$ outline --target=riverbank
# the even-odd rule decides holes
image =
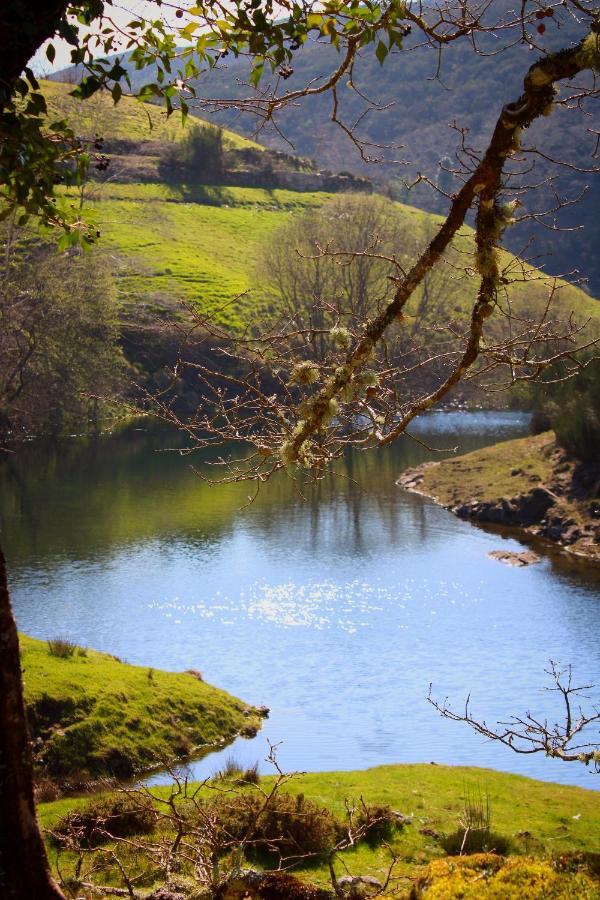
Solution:
[[[252,737],[261,726],[261,712],[223,691],[203,682],[201,673],[195,670],[177,673],[130,665],[110,655],[74,645],[65,640],[42,641],[20,634],[20,642],[28,718],[33,741],[40,797],[85,788],[89,782],[102,778],[127,779],[157,766],[177,763],[226,744],[242,733]]]
[[[600,563],[600,466],[582,463],[570,457],[556,442],[553,431],[504,442],[441,462],[429,462],[403,472],[397,483],[408,490],[427,496],[459,517],[481,523],[508,526],[523,536],[540,538],[558,546],[567,553]]]
[[[384,884],[392,856],[396,858],[392,878],[381,896],[409,899],[434,897],[511,898],[592,898],[596,896],[600,845],[600,795],[594,791],[558,785],[481,768],[422,765],[388,765],[363,771],[312,773],[295,776],[282,788],[296,799],[289,809],[298,809],[308,829],[317,821],[347,823],[349,809],[354,809],[355,823],[360,817],[363,802],[375,814],[391,811],[394,824],[368,840],[362,839],[335,859],[336,875],[361,876]],[[236,797],[260,794],[261,802],[274,785],[273,777],[261,777],[259,785],[241,785],[235,777],[205,785],[189,785],[187,791],[196,804],[225,797],[228,811],[235,807]],[[480,809],[489,828],[487,849],[496,849],[496,854],[457,857],[447,855],[454,834]],[[63,831],[67,813],[76,811],[84,822],[94,800],[80,798],[39,805],[39,816],[44,829]],[[293,873],[307,885],[331,890],[330,872],[324,853],[295,865]],[[154,840],[151,829],[134,837],[131,848],[118,843],[120,861],[131,876],[144,864],[139,849]],[[172,889],[178,898],[209,896],[191,876],[189,860],[172,877]],[[101,884],[123,885],[118,873],[106,860],[92,878]],[[155,874],[136,882],[136,896],[146,896],[159,885]],[[75,857],[63,852],[60,867],[65,878],[75,862]],[[164,802],[172,790],[166,786],[153,789],[152,795]],[[257,866],[252,851],[247,849],[242,868]],[[88,866],[101,860],[102,849],[95,854],[88,852]],[[219,876],[226,876],[229,857],[225,854]],[[376,889],[374,882],[363,882],[367,895]],[[273,861],[261,855],[261,863],[268,868]],[[183,810],[186,804],[180,796],[176,801]],[[327,833],[323,826],[313,836]],[[55,843],[50,858],[57,856]],[[313,897],[308,891],[297,896]],[[165,806],[155,801],[157,811]]]

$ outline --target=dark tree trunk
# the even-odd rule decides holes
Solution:
[[[0,899],[5,900],[64,900],[64,896],[52,877],[39,827],[35,816],[32,757],[23,694],[18,638],[10,601],[4,557],[0,548]],[[0,0],[0,134],[2,130],[1,113],[13,95],[16,82],[33,55],[46,40],[54,36],[56,29],[68,6],[67,0]]]
[[[12,91],[16,80],[21,74],[31,58],[42,44],[48,39],[53,37],[60,20],[64,15],[68,5],[67,0],[1,0],[0,5],[0,110]]]
[[[4,556],[0,547],[0,897],[4,900],[64,900],[64,896],[52,878],[41,833],[35,816],[32,757],[23,694],[18,637],[9,594]]]

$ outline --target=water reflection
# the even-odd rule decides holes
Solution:
[[[274,480],[251,507],[241,511],[248,489],[242,484],[212,489],[189,470],[190,458],[157,451],[183,438],[151,430],[69,443],[52,449],[33,444],[4,464],[0,513],[19,625],[25,631],[45,638],[62,631],[78,642],[108,650],[132,662],[175,669],[200,668],[207,679],[252,702],[270,705],[272,714],[261,736],[234,749],[247,763],[266,756],[266,739],[283,742],[279,755],[285,767],[314,769],[357,768],[386,762],[428,760],[486,765],[593,786],[585,770],[530,758],[511,757],[451,723],[441,721],[425,702],[429,682],[459,701],[471,689],[478,712],[493,720],[530,706],[549,712],[549,697],[541,691],[543,669],[549,657],[570,661],[585,678],[600,681],[600,637],[597,632],[598,580],[594,574],[547,557],[540,566],[515,571],[486,558],[499,545],[517,549],[518,542],[473,527],[394,484],[400,470],[430,457],[421,445],[407,439],[379,454],[353,454],[340,461],[338,472],[307,491],[304,502],[286,477]],[[419,424],[419,437],[438,448],[458,443],[463,451],[526,431],[527,419],[510,414],[432,414]],[[220,761],[209,756],[194,769],[199,775],[213,771]]]

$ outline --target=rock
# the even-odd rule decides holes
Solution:
[[[270,711],[269,707],[263,706],[259,706],[256,711],[258,715],[262,718],[268,718]]]
[[[239,734],[242,737],[250,739],[255,737],[258,734],[259,728],[258,726],[252,723],[247,723],[249,724],[245,725],[240,729]]]
[[[147,900],[186,900],[186,896],[176,889],[171,888],[171,887],[167,885],[160,887],[149,895],[148,894]]]
[[[488,552],[489,557],[497,560],[511,566],[518,567],[522,567],[540,562],[540,558],[534,553],[530,551],[515,552],[500,550]]]
[[[468,504],[463,504],[456,507],[452,510],[459,518],[464,519],[468,519],[471,514],[471,508]]]
[[[414,818],[396,810],[392,810],[393,814],[397,822],[402,826],[411,825]]]
[[[560,540],[565,544],[569,545],[574,543],[581,538],[581,531],[577,526],[573,524],[563,530]]]
[[[555,496],[545,488],[539,487],[531,490],[528,494],[522,495],[518,498],[518,513],[520,520],[519,524],[528,525],[532,525],[541,521],[551,507],[555,504],[556,500]]]
[[[200,681],[203,681],[203,676],[202,674],[199,670],[191,668],[187,670],[186,669],[184,674],[187,674],[195,678]]]
[[[383,889],[383,885],[375,878],[371,876],[343,876],[337,880],[337,887],[351,898],[358,898],[367,897],[373,892],[378,892]]]
[[[514,477],[514,476],[523,475],[524,473],[522,469],[520,468],[514,468],[510,471],[510,475]]]
[[[333,900],[333,892],[306,884],[288,873],[280,872],[263,873],[252,870],[242,870],[229,877],[227,881],[219,887],[216,893],[218,900]]]
[[[429,837],[435,840],[439,840],[439,834],[433,829],[428,827],[424,827],[426,828],[419,829],[419,833],[424,836]]]

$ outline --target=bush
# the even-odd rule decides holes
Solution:
[[[245,769],[241,776],[240,782],[247,784],[258,784],[260,781],[259,765],[257,761],[252,765]]]
[[[441,837],[440,843],[447,855],[452,856],[467,855],[483,853],[492,853],[502,857],[510,853],[511,845],[510,840],[502,835],[488,828],[478,828],[468,829],[460,826],[455,832]]]
[[[492,853],[498,856],[504,856],[509,852],[511,844],[508,839],[492,830],[492,826],[489,799],[478,794],[468,792],[464,800],[464,807],[459,826],[456,831],[440,839],[441,847],[451,856],[487,853]]]
[[[555,383],[540,383],[533,388],[531,401],[534,408],[532,427],[533,433],[552,428],[556,432],[557,442],[576,458],[585,461],[597,461],[600,457],[600,360],[592,359],[580,374],[573,378]],[[560,369],[556,368],[549,371],[548,380],[559,379],[563,374]]]
[[[204,126],[196,125],[190,127],[184,139],[172,145],[163,157],[159,165],[159,176],[169,182],[186,181],[201,182],[207,179],[211,180],[221,176],[224,168],[223,157],[223,134],[220,128],[208,125]]]
[[[72,642],[68,639],[63,637],[56,637],[47,641],[47,643],[50,655],[60,658],[68,658],[72,657],[77,649],[77,645]]]
[[[234,756],[230,755],[225,760],[224,767],[218,771],[215,777],[222,780],[227,780],[238,779],[242,772],[242,766]]]
[[[358,827],[364,829],[364,839],[372,848],[392,838],[395,830],[401,826],[398,822],[397,818],[392,809],[387,805],[373,805],[363,804],[356,820]]]
[[[223,846],[241,840],[249,835],[250,848],[254,853],[271,855],[275,854],[284,857],[321,856],[331,850],[343,833],[343,826],[330,811],[306,799],[303,795],[275,794],[263,810],[265,803],[263,795],[245,793],[220,798],[209,803],[206,808],[217,817],[219,830],[218,839]]]
[[[57,822],[52,834],[55,843],[69,843],[73,841],[79,846],[91,848],[107,843],[113,838],[124,838],[135,835],[152,833],[155,825],[156,817],[150,800],[128,794],[121,794],[103,798],[89,804],[82,809],[70,812]]]

